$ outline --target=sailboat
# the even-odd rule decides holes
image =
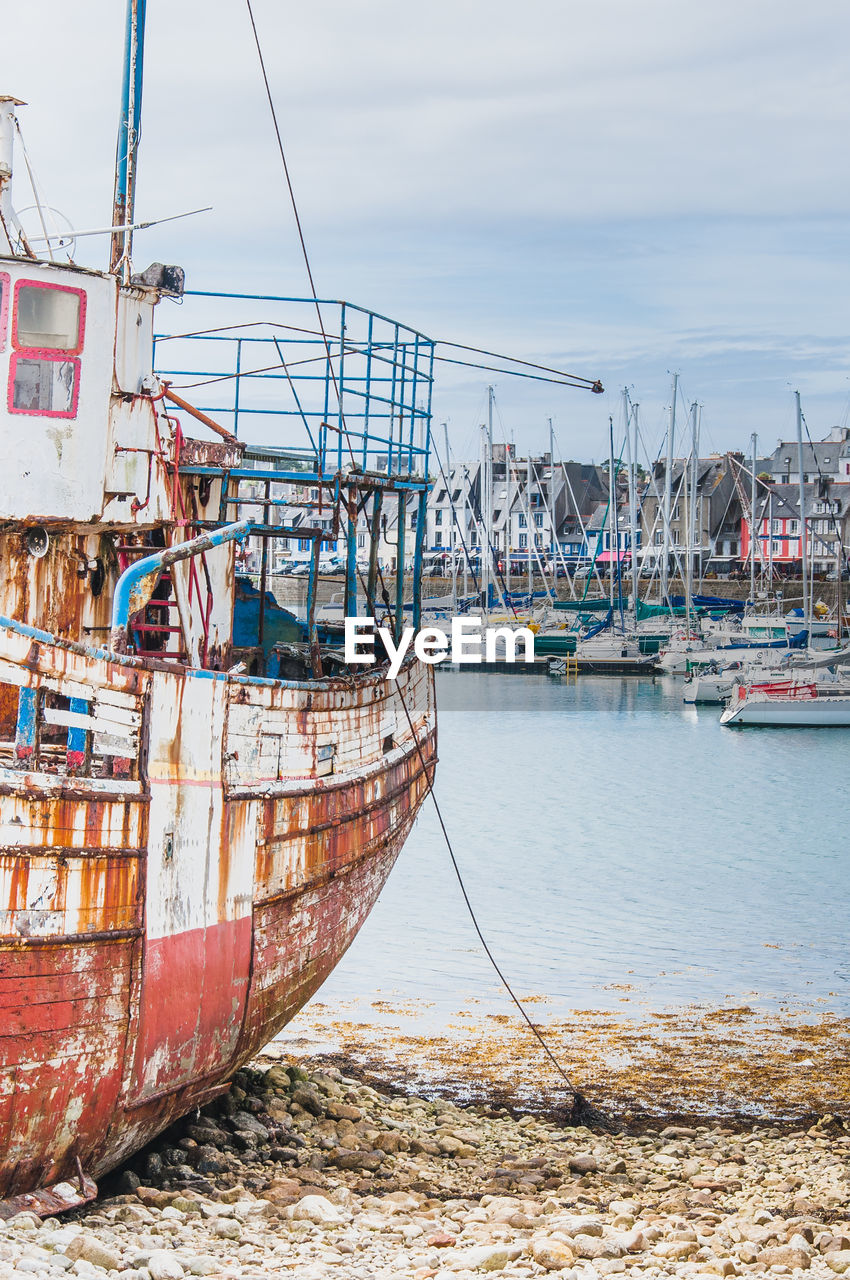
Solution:
[[[235,1070],[275,1035],[320,986],[360,929],[390,872],[433,778],[437,750],[432,669],[409,659],[393,682],[382,667],[347,669],[319,640],[316,615],[320,554],[330,541],[344,544],[346,612],[384,615],[397,634],[402,626],[402,586],[381,605],[376,545],[387,509],[397,512],[399,565],[408,536],[422,565],[433,343],[415,330],[353,305],[238,298],[237,323],[210,319],[234,298],[190,293],[179,268],[156,263],[139,273],[131,257],[137,144],[140,126],[144,5],[128,0],[126,65],[109,270],[91,270],[34,249],[15,214],[11,189],[18,100],[0,101],[0,528],[0,1218],[27,1208],[46,1215],[93,1198],[97,1179],[184,1113],[226,1091]],[[261,582],[258,628],[246,642],[233,634],[237,551],[249,536],[267,545],[280,537],[309,541],[308,614],[301,642],[289,646],[289,678],[268,675]],[[242,432],[260,422],[304,429],[303,443],[276,460],[245,443]],[[214,373],[201,405],[163,369]],[[179,338],[159,332],[162,298],[183,298]],[[369,514],[368,570],[357,566],[356,520],[363,509]],[[272,516],[281,484],[302,516],[282,526]],[[414,574],[413,624],[419,623],[419,578]],[[253,309],[264,323],[239,323]]]

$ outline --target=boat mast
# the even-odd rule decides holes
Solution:
[[[117,145],[112,226],[121,229],[113,232],[111,242],[110,271],[121,275],[124,284],[129,284],[131,270],[132,228],[134,213],[137,162],[141,117],[146,0],[127,0],[123,86]]]
[[[808,562],[807,539],[805,508],[805,491],[802,428],[802,413],[800,392],[795,391],[799,494],[801,545],[801,565],[803,585],[803,613],[804,627],[809,633],[810,629],[809,615],[810,611],[808,576]],[[807,633],[807,645],[811,648],[811,635]]]
[[[549,471],[549,501],[550,541],[550,561],[557,594],[557,571],[555,566],[556,556],[555,513],[555,475],[554,452],[554,434],[552,417],[548,417],[549,433],[549,456],[550,460]]]
[[[686,559],[686,630],[690,635],[693,585],[693,560],[695,549],[698,476],[699,471],[698,460],[699,441],[698,436],[698,402],[693,402],[690,409],[692,435],[690,469],[690,484],[685,489],[689,493]]]
[[[469,553],[467,549],[469,542],[470,524],[468,510],[469,468],[464,464],[463,469],[461,490],[462,506],[462,526],[464,545],[463,586],[464,598],[466,601],[469,591]]]
[[[455,527],[456,514],[453,498],[453,479],[447,423],[443,422],[443,427],[445,447],[447,495],[450,509],[450,546],[452,583],[451,596],[453,613],[457,608],[457,577]]]
[[[637,554],[637,505],[636,482],[637,434],[637,417],[638,405],[630,406],[628,388],[623,389],[623,399],[628,467],[629,531],[631,587],[631,605],[637,622],[638,577]],[[634,447],[631,439],[632,417],[634,421],[635,436]]]
[[[669,602],[669,560],[672,540],[671,529],[672,474],[677,394],[678,390],[678,373],[673,373],[669,424],[668,428],[663,511],[664,535],[664,553],[662,567],[661,587],[663,600]]]
[[[755,557],[756,539],[758,535],[756,506],[757,500],[756,460],[757,448],[757,436],[754,432],[751,437],[751,450],[752,470],[751,477],[750,554],[750,603],[755,606]]]
[[[531,499],[532,471],[531,454],[528,450],[526,465],[526,481],[527,539],[527,577],[528,609],[532,608],[532,584],[533,580],[532,555],[532,522]]]
[[[609,546],[610,603],[612,611],[614,607],[614,562],[612,557],[615,553],[613,547],[612,531],[617,528],[616,515],[616,500],[614,480],[614,455],[613,432],[613,418],[609,415],[609,515],[608,524]]]

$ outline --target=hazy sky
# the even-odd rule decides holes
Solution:
[[[498,425],[522,447],[544,448],[551,414],[564,455],[598,459],[607,452],[607,418],[628,383],[652,442],[661,437],[672,370],[680,371],[684,399],[702,402],[704,449],[738,447],[756,429],[765,451],[793,431],[792,390],[799,386],[813,436],[849,420],[850,380],[847,339],[850,286],[850,171],[850,11],[845,0],[583,0],[434,0],[417,8],[391,0],[314,0],[309,4],[253,0],[319,291],[389,313],[438,337],[494,348],[603,380],[605,397],[497,378]],[[212,203],[214,212],[137,235],[137,264],[157,259],[183,264],[190,286],[286,294],[307,292],[244,1],[148,0],[145,106],[136,215],[151,218]],[[30,0],[4,12],[0,86],[31,104],[19,114],[44,195],[79,228],[108,224],[122,56],[124,0]],[[456,452],[473,452],[488,378],[444,367],[434,401],[437,419],[448,418]],[[103,266],[107,243],[89,240],[81,259]],[[30,203],[19,182],[16,204]]]

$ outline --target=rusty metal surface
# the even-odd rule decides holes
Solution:
[[[180,452],[180,466],[195,466],[232,468],[240,465],[245,446],[239,441],[234,443],[203,440],[183,436]]]
[[[34,1192],[23,1193],[0,1202],[0,1220],[7,1220],[24,1211],[32,1212],[42,1218],[54,1216],[92,1201],[97,1197],[98,1191],[96,1182],[79,1172],[76,1186],[69,1182],[59,1182]]]
[[[64,1179],[73,1183],[78,1158],[88,1175],[98,1177],[186,1111],[220,1092],[230,1075],[299,1009],[334,966],[365,919],[392,867],[428,787],[423,763],[399,699],[404,695],[425,760],[436,758],[432,671],[415,663],[403,669],[398,687],[376,675],[292,685],[242,681],[211,672],[189,673],[150,664],[122,666],[72,648],[27,641],[0,628],[0,688],[33,690],[49,714],[41,728],[48,736],[23,769],[8,746],[0,755],[0,1196],[17,1196]],[[64,713],[61,698],[82,697],[127,721],[131,755],[121,776],[73,765],[62,733],[83,735],[82,763],[96,759],[89,748],[101,725],[94,714]],[[8,727],[15,700],[8,692],[0,702],[0,723]]]

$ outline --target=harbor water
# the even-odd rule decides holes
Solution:
[[[668,679],[468,673],[438,672],[440,762],[436,793],[473,908],[497,961],[565,1061],[579,1065],[584,1088],[600,1080],[629,1107],[711,1111],[782,1110],[839,1104],[831,1069],[845,1052],[850,1004],[850,965],[846,945],[850,887],[845,786],[850,741],[843,730],[733,730],[719,726],[720,709],[684,707],[681,682]],[[475,935],[436,816],[428,803],[367,925],[321,991],[282,1035],[292,1046],[344,1050],[389,1073],[401,1070],[434,1087],[519,1089],[552,1083],[533,1039],[520,1023]]]

